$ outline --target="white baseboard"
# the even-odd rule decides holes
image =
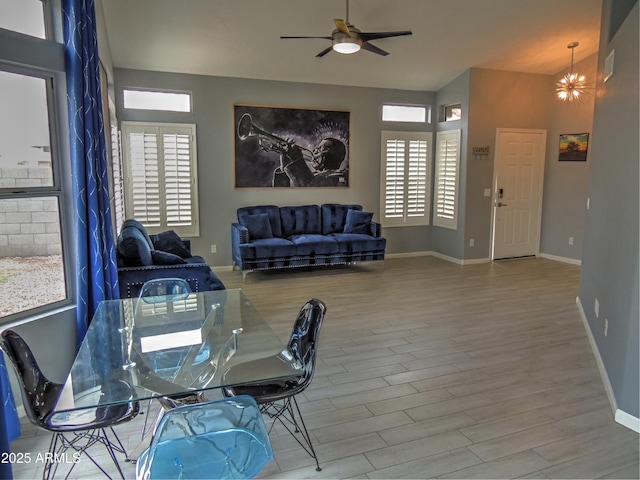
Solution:
[[[471,265],[488,263],[492,262],[490,258],[480,258],[476,259],[464,259],[462,264],[465,265]]]
[[[389,254],[385,253],[385,258],[408,258],[413,257],[432,256],[434,252],[428,251],[420,251],[416,252],[400,253]]]
[[[538,256],[548,259],[560,262],[565,263],[576,265],[581,265],[581,260],[579,259],[574,259],[566,257],[558,256],[550,254],[543,253],[539,253]]]
[[[598,369],[600,373],[607,396],[616,422],[630,429],[640,433],[640,419],[633,416],[619,409],[617,403],[605,366],[594,338],[581,302],[580,297],[576,297],[576,303],[578,307],[580,315],[594,355]]]
[[[640,418],[637,418],[619,409],[617,409],[615,413],[615,421],[620,424],[640,434]]]
[[[453,257],[437,252],[430,252],[432,256],[446,261],[460,265],[464,265],[464,260]]]

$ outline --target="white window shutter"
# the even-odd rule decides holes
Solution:
[[[385,147],[385,180],[384,184],[385,192],[384,196],[383,217],[386,219],[403,218],[404,214],[405,192],[405,164],[404,141],[393,139],[387,139]]]
[[[419,132],[398,132],[382,131],[382,147],[381,209],[382,215],[381,222],[383,226],[424,225],[428,225],[428,215],[430,208],[431,133]]]
[[[437,149],[436,158],[434,213],[433,225],[457,230],[459,168],[460,164],[460,130],[438,132],[436,138]]]
[[[156,133],[136,133],[132,132],[129,137],[130,151],[130,176],[131,186],[130,190],[131,202],[131,216],[145,225],[151,227],[161,225],[160,208],[160,190],[157,137]]]
[[[172,227],[187,226],[192,224],[192,205],[193,201],[192,188],[192,177],[190,156],[191,148],[189,135],[180,134],[163,134],[164,152],[164,171],[167,226]]]
[[[407,177],[407,217],[420,218],[425,218],[428,211],[426,207],[427,199],[427,151],[427,142],[424,140],[409,140],[409,147],[408,157],[409,165],[409,173]]]
[[[123,122],[122,127],[124,168],[126,172],[125,181],[125,204],[127,216],[140,221],[152,234],[167,230],[174,230],[183,237],[199,236],[197,193],[195,130],[195,125],[175,124],[152,124],[137,122]]]

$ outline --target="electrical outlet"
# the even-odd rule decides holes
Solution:
[[[213,244],[211,246],[211,253],[217,253],[217,245]]]
[[[598,300],[596,297],[594,304],[594,310],[596,317],[599,317],[599,309],[600,305]]]
[[[473,238],[469,240],[469,245],[470,247],[474,247],[475,245],[475,241]]]
[[[604,329],[604,336],[607,337],[608,333],[608,319],[605,318]]]
[[[569,245],[574,245],[574,237],[572,237],[570,236],[568,241]]]

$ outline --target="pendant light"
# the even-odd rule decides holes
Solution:
[[[559,99],[570,102],[578,100],[580,96],[584,93],[586,86],[585,76],[578,73],[574,73],[573,69],[574,59],[574,50],[580,43],[576,41],[568,44],[567,47],[571,49],[571,65],[570,72],[562,77],[556,84],[556,91]]]

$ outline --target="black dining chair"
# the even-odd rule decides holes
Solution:
[[[41,370],[29,346],[17,332],[9,329],[1,333],[0,347],[15,369],[21,389],[23,404],[27,417],[31,423],[40,428],[54,433],[49,448],[49,454],[45,456],[43,479],[54,478],[59,463],[55,459],[66,458],[67,450],[72,453],[68,477],[81,455],[86,455],[107,477],[111,478],[107,472],[89,452],[89,448],[97,444],[103,444],[123,480],[124,475],[116,457],[116,453],[126,454],[125,448],[112,427],[132,419],[138,414],[139,408],[138,403],[134,401],[122,404],[55,413],[54,408],[63,385],[49,380]],[[131,391],[131,386],[120,380],[109,388],[122,388]]]
[[[326,305],[318,299],[311,299],[304,304],[297,316],[287,347],[277,357],[285,356],[296,361],[301,365],[303,372],[300,376],[292,379],[278,380],[272,380],[223,388],[223,392],[226,397],[231,397],[239,395],[249,395],[254,397],[262,413],[268,415],[273,421],[269,429],[270,433],[276,421],[284,426],[300,445],[316,462],[317,471],[321,470],[317,456],[299,408],[296,396],[304,391],[310,384],[314,374],[320,329],[326,312]],[[257,368],[269,361],[269,359],[261,359],[250,362]],[[229,379],[233,379],[233,366],[225,376]],[[246,363],[239,365],[244,369],[252,367]]]

